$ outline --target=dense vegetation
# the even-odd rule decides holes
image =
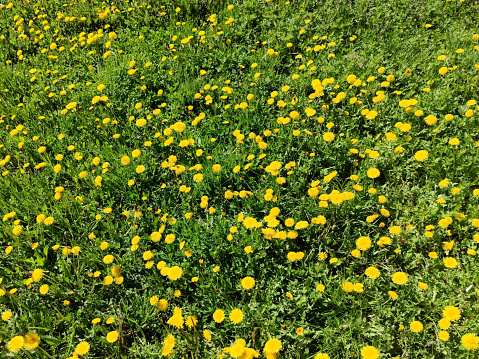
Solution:
[[[479,242],[479,90],[479,7],[475,1],[340,1],[159,1],[17,1],[0,6],[0,226],[0,356],[21,358],[147,358],[165,356],[173,358],[477,358],[479,343],[479,267],[476,253]]]

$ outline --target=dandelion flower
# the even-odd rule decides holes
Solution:
[[[164,299],[160,299],[157,305],[159,310],[161,311],[165,311],[168,307],[168,301]]]
[[[449,340],[450,336],[448,332],[446,331],[440,331],[438,334],[438,338],[443,341],[445,341]]]
[[[402,272],[397,272],[392,275],[392,279],[393,283],[400,285],[404,285],[408,280],[408,277],[406,273]]]
[[[323,134],[323,138],[326,142],[330,142],[334,140],[335,136],[334,134],[330,132],[327,132]]]
[[[421,332],[423,329],[423,324],[421,322],[417,321],[413,321],[412,323],[411,321],[410,327],[411,331],[417,333]]]
[[[359,250],[364,251],[370,248],[371,246],[371,241],[369,238],[365,237],[361,237],[356,241],[356,245]]]
[[[379,358],[380,354],[380,352],[373,346],[366,346],[361,349],[361,354],[362,358],[367,359],[375,359]]]
[[[415,153],[414,157],[417,161],[421,162],[425,161],[428,157],[428,152],[424,150],[420,150]]]
[[[368,278],[375,279],[379,277],[380,276],[380,272],[377,268],[373,267],[368,267],[365,271],[365,273]]]
[[[23,232],[23,228],[20,226],[18,225],[14,227],[12,231],[13,234],[15,235],[19,235]]]
[[[461,339],[461,342],[463,346],[466,350],[475,350],[479,348],[479,336],[478,338],[475,334],[470,333],[464,334]]]
[[[342,284],[342,289],[346,292],[352,292],[354,289],[354,284],[351,282],[347,281]]]
[[[181,277],[183,273],[183,271],[179,266],[175,266],[170,268],[167,275],[170,280],[175,281]]]
[[[244,278],[243,278],[241,282],[242,287],[247,290],[252,289],[255,285],[255,281],[253,277],[248,276]]]
[[[43,270],[41,269],[35,269],[32,273],[32,280],[35,282],[37,282],[41,280],[43,276]]]
[[[106,338],[109,343],[113,343],[118,340],[119,334],[117,331],[116,331],[112,331],[107,334]]]
[[[181,308],[176,307],[174,310],[173,316],[168,319],[167,324],[168,324],[178,329],[179,329],[183,328],[184,320],[183,315],[182,317],[182,312]]]
[[[17,352],[22,348],[24,344],[24,340],[23,336],[16,336],[10,340],[7,345],[8,350],[11,352]]]
[[[24,336],[24,345],[25,349],[29,350],[33,350],[38,347],[38,346],[40,342],[40,338],[38,334],[36,333],[29,333]]]
[[[397,300],[398,298],[398,297],[397,293],[393,291],[389,291],[388,293],[390,297],[394,300]]]
[[[213,318],[216,323],[222,323],[225,318],[225,314],[223,310],[219,309],[217,309],[213,314]]]
[[[197,320],[196,316],[188,316],[185,322],[186,326],[189,328],[195,327],[198,322],[198,318]]]
[[[87,342],[80,342],[76,347],[75,349],[75,353],[79,355],[84,355],[89,352],[90,346]]]
[[[281,341],[275,338],[268,340],[265,344],[264,349],[263,347],[264,352],[269,353],[279,353],[282,347],[282,345]]]
[[[5,311],[2,315],[1,317],[3,321],[7,321],[11,318],[12,314],[12,312],[10,311]]]
[[[243,320],[243,312],[239,309],[233,309],[229,316],[229,318],[234,324],[238,324],[239,323]]]
[[[441,329],[446,330],[450,327],[451,323],[449,319],[445,318],[441,318],[443,319],[439,320],[438,324]]]
[[[210,332],[206,329],[203,331],[203,335],[204,337],[207,341],[211,341],[211,337],[212,337]]]
[[[372,179],[374,179],[378,177],[379,177],[380,173],[380,171],[379,170],[375,168],[372,168],[367,171],[367,176]]]
[[[458,264],[457,260],[455,258],[449,257],[445,257],[443,261],[444,265],[448,268],[455,268]]]
[[[452,306],[446,306],[443,311],[442,313],[445,318],[451,322],[456,321],[461,318],[460,309],[456,307]]]

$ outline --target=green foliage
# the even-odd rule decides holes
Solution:
[[[0,6],[0,212],[3,217],[0,241],[0,355],[30,358],[82,357],[95,358],[145,358],[165,356],[191,358],[278,357],[267,350],[280,340],[279,358],[324,359],[316,354],[325,352],[332,358],[370,358],[363,349],[374,345],[384,358],[472,358],[479,344],[465,334],[479,334],[477,248],[479,241],[478,127],[479,45],[476,3],[464,1],[243,1],[181,0],[144,3],[94,0],[65,4],[59,1],[27,1]],[[405,284],[394,283],[392,275],[402,271],[409,277]],[[244,318],[237,323],[229,317],[233,309],[241,309]],[[225,321],[213,320],[216,309],[225,311]],[[424,329],[416,334],[409,325],[418,320]],[[246,276],[255,279],[251,290],[241,283]],[[41,343],[28,342],[28,333],[37,333]],[[453,318],[446,307],[458,308],[461,318]],[[377,279],[365,274],[373,267],[381,272]],[[361,236],[370,239],[370,249],[358,243]],[[451,318],[451,328],[444,328],[443,316]],[[171,325],[181,317],[185,325]],[[22,349],[16,343],[27,340]]]

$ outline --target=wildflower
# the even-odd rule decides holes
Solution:
[[[470,333],[464,334],[461,339],[461,342],[463,346],[466,350],[475,350],[479,348],[479,336],[478,338],[475,334]]]
[[[1,317],[3,321],[7,321],[11,318],[12,314],[12,312],[10,311],[5,311],[2,315]]]
[[[427,124],[429,125],[433,125],[437,123],[437,118],[435,116],[431,115],[428,116],[424,119]]]
[[[396,294],[394,291],[389,291],[388,293],[390,297],[394,300],[397,300],[398,298],[397,292]]]
[[[239,309],[233,309],[229,316],[230,320],[235,324],[236,324],[240,323],[243,319],[243,312]]]
[[[379,170],[375,168],[372,168],[367,171],[367,176],[372,179],[374,179],[378,177],[379,177],[380,173],[380,171]]]
[[[46,284],[45,284],[41,286],[39,290],[40,294],[44,295],[48,293],[49,289],[49,286]]]
[[[389,228],[389,232],[392,234],[399,235],[401,231],[401,228],[398,226],[393,226]]]
[[[197,318],[194,316],[188,316],[185,322],[185,323],[189,329],[195,326],[198,322]]]
[[[365,237],[361,237],[356,241],[356,245],[359,250],[364,251],[370,248],[371,246],[371,241],[369,238]]]
[[[362,293],[364,290],[364,285],[361,283],[356,283],[355,285],[354,283],[354,287],[353,290],[358,293]]]
[[[127,156],[123,156],[120,161],[122,165],[128,165],[130,162],[130,158]]]
[[[334,140],[335,136],[334,134],[330,132],[327,132],[323,134],[323,138],[326,142],[330,142]]]
[[[366,346],[361,349],[361,352],[360,352],[363,359],[375,359],[379,358],[380,354],[380,352],[373,346]]]
[[[380,272],[377,268],[373,267],[368,267],[365,272],[365,273],[368,278],[375,279],[379,277],[380,276]]]
[[[90,346],[87,342],[81,342],[76,346],[75,351],[75,353],[79,355],[84,355],[89,352]]]
[[[183,273],[183,271],[179,266],[175,266],[171,268],[170,268],[167,275],[170,280],[175,281],[181,277]]]
[[[213,318],[216,323],[222,323],[225,318],[225,314],[223,310],[219,309],[217,309],[213,314]]]
[[[354,284],[348,281],[343,283],[342,288],[345,292],[352,292],[354,289]]]
[[[392,275],[392,279],[393,283],[400,285],[404,285],[408,280],[408,277],[406,273],[402,272],[397,272]]]
[[[423,150],[420,150],[415,153],[414,157],[417,161],[421,162],[425,161],[428,157],[428,152]]]
[[[444,265],[448,268],[455,268],[458,264],[458,263],[455,258],[449,257],[445,257],[443,261]]]
[[[268,340],[265,344],[264,348],[263,349],[265,353],[279,353],[282,347],[282,345],[281,341],[275,338]]]
[[[32,280],[35,282],[37,282],[41,280],[43,276],[43,270],[41,269],[35,269],[32,273]]]
[[[417,321],[413,321],[412,323],[411,321],[410,328],[412,332],[418,333],[422,331],[423,330],[423,326],[421,322]]]
[[[211,341],[211,334],[206,328],[203,332],[203,334],[204,338],[208,341]]]
[[[107,334],[106,338],[109,343],[113,343],[118,340],[119,334],[117,331],[116,331],[112,331]]]
[[[24,348],[28,350],[33,350],[38,347],[38,346],[40,343],[40,338],[38,334],[33,332],[31,333],[29,333],[24,336]]]
[[[251,289],[255,286],[255,282],[254,278],[247,276],[248,277],[244,277],[241,282],[242,287],[247,290]]]
[[[7,345],[8,350],[15,353],[17,352],[23,347],[24,343],[24,337],[22,336],[17,335],[10,340]]]
[[[443,311],[443,316],[450,321],[456,321],[461,318],[460,309],[456,307],[452,306],[446,306]]]
[[[446,331],[440,331],[438,334],[438,338],[443,341],[445,341],[449,340],[450,336],[448,332]]]
[[[17,225],[13,228],[12,233],[17,236],[21,234],[23,231],[22,227],[18,225]]]
[[[426,283],[422,282],[418,282],[418,286],[420,290],[424,290],[428,288],[428,285]]]
[[[443,319],[439,320],[438,324],[441,329],[446,330],[450,327],[451,323],[449,319],[445,318],[441,318]]]
[[[113,262],[114,258],[112,255],[107,255],[103,258],[103,262],[106,264],[111,264]]]
[[[162,300],[159,300],[158,305],[157,305],[159,310],[161,311],[165,311],[166,310],[168,306],[168,302],[164,299],[160,299]]]
[[[173,316],[168,319],[167,324],[168,324],[178,329],[179,329],[183,328],[184,320],[183,315],[182,317],[182,312],[181,308],[176,307],[174,310]]]

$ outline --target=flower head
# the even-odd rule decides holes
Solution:
[[[112,331],[107,334],[106,338],[109,343],[113,343],[118,340],[119,334],[117,331],[116,331]]]
[[[415,153],[414,157],[417,161],[421,162],[425,161],[428,157],[428,152],[424,150],[420,150]]]
[[[475,334],[470,333],[464,334],[461,339],[461,342],[463,346],[466,350],[475,350],[479,348],[479,336],[478,338]]]
[[[7,347],[10,352],[18,352],[24,345],[24,340],[23,336],[15,336],[8,342]]]
[[[235,324],[236,324],[240,323],[243,319],[243,312],[239,309],[233,309],[229,317],[231,321]]]
[[[364,251],[370,248],[371,246],[371,241],[369,238],[365,237],[361,237],[356,241],[356,245],[358,249]]]
[[[40,342],[40,338],[38,334],[31,332],[33,333],[29,333],[24,336],[24,345],[25,349],[29,350],[33,350],[38,347],[38,346]]]
[[[460,309],[456,307],[452,306],[446,306],[443,311],[443,316],[448,320],[452,322],[452,321],[456,321],[461,318]]]
[[[242,287],[247,290],[251,289],[255,286],[255,282],[254,278],[247,276],[248,277],[243,278],[241,282]]]
[[[380,171],[379,170],[375,168],[372,168],[367,171],[367,176],[372,179],[374,179],[378,177],[379,177],[380,173]]]
[[[265,353],[279,353],[282,347],[282,344],[280,340],[275,338],[268,340],[265,344],[264,348],[263,349]]]
[[[368,278],[375,279],[379,277],[380,276],[380,272],[377,268],[373,267],[368,267],[365,271],[365,273]]]
[[[225,314],[223,310],[219,309],[217,309],[213,314],[213,320],[217,323],[221,323],[225,318]]]
[[[361,349],[361,355],[363,359],[375,359],[379,358],[380,354],[380,352],[373,346],[366,346]]]
[[[87,342],[81,342],[76,346],[75,351],[75,353],[79,355],[84,355],[89,352],[90,346]]]
[[[417,321],[413,321],[412,323],[411,321],[410,328],[412,332],[418,333],[422,331],[423,329],[423,324],[421,322]]]
[[[397,272],[392,275],[392,279],[393,283],[400,285],[401,285],[405,284],[408,280],[408,277],[406,273],[402,272]]]

